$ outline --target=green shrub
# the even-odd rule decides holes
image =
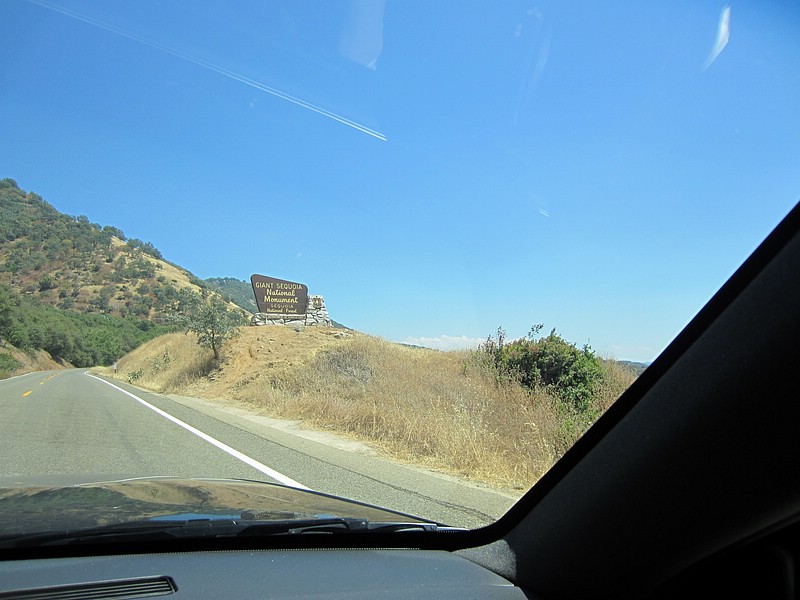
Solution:
[[[23,365],[18,361],[8,352],[2,352],[0,355],[0,379],[3,379],[7,377],[17,369]]]
[[[543,326],[535,325],[527,337],[506,343],[504,331],[500,327],[496,338],[489,337],[478,351],[483,361],[492,367],[499,378],[514,378],[529,390],[543,389],[572,409],[580,413],[589,410],[596,387],[603,380],[603,372],[600,361],[587,344],[580,348],[564,339],[553,329],[548,336],[535,338]]]
[[[144,375],[144,371],[142,369],[138,369],[129,373],[127,377],[127,382],[131,384],[135,383],[139,379]]]

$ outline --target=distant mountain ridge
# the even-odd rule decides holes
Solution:
[[[632,361],[623,360],[619,361],[615,361],[631,369],[637,378],[651,363],[640,362]]]

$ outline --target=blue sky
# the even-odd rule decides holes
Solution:
[[[621,359],[652,361],[800,198],[800,10],[797,3],[719,2],[622,3],[517,1],[513,2],[237,2],[6,0],[0,6],[0,174],[41,195],[64,213],[79,214],[154,244],[168,258],[202,277],[263,274],[308,284],[310,292],[324,295],[333,318],[354,328],[392,340],[449,348],[482,339],[503,325],[511,338],[524,335],[535,322],[556,328],[568,339]]]

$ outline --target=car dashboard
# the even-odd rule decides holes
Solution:
[[[273,597],[288,598],[405,598],[412,597],[509,599],[526,597],[522,590],[507,580],[458,555],[444,551],[400,549],[343,549],[282,550],[192,552],[57,558],[0,562],[1,598],[69,599],[74,600],[105,598],[137,598],[147,596],[171,596],[176,599],[233,598],[241,599]]]

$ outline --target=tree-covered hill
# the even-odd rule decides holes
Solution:
[[[111,363],[148,339],[175,329],[175,316],[197,305],[198,298],[212,294],[206,284],[186,270],[164,260],[160,252],[150,243],[126,237],[120,228],[91,223],[87,217],[62,214],[37,194],[23,191],[13,179],[0,179],[0,377],[14,372],[16,362],[11,355],[13,348],[27,351],[44,350],[57,360],[80,367]]]
[[[218,291],[225,298],[248,312],[255,313],[258,309],[250,283],[231,277],[216,277],[203,280],[210,287]]]
[[[123,317],[96,313],[81,313],[74,310],[61,310],[43,303],[35,297],[20,294],[0,284],[0,347],[9,344],[18,349],[27,351],[44,350],[58,361],[80,367],[99,365],[108,365],[149,339],[174,330],[174,327],[130,316]],[[10,374],[16,367],[4,371],[2,364],[9,362],[10,352],[0,348],[0,377]]]
[[[145,319],[153,319],[171,312],[185,300],[185,291],[198,292],[206,288],[206,284],[187,271],[163,260],[160,252],[150,243],[127,237],[116,227],[91,223],[87,217],[62,214],[37,194],[23,191],[13,179],[1,179],[0,184],[0,284],[24,296],[36,298],[40,304],[78,312]]]

